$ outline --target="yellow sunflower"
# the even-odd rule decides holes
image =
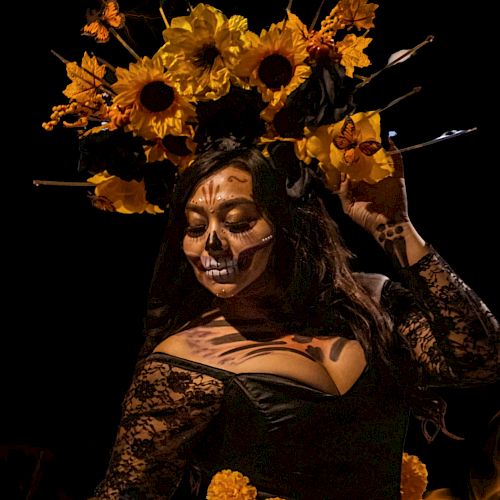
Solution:
[[[305,62],[308,56],[306,29],[296,16],[291,16],[285,21],[271,25],[269,31],[263,29],[259,37],[255,36],[251,37],[252,47],[244,54],[235,70],[238,75],[244,78],[248,78],[251,85],[256,86],[262,96],[263,100],[269,103],[268,107],[262,112],[262,117],[270,122],[275,114],[284,104],[287,96],[301,84],[311,73],[311,67]]]
[[[88,182],[95,184],[95,197],[93,197],[94,207],[109,211],[116,211],[123,214],[142,213],[146,212],[153,214],[164,212],[161,208],[148,202],[146,198],[146,194],[144,182],[133,181],[125,181],[116,176],[110,175],[106,170],[88,179]]]
[[[195,157],[196,145],[192,138],[192,133],[187,132],[186,135],[167,135],[163,138],[157,138],[149,144],[144,147],[147,162],[152,162],[161,161],[167,159],[173,163],[181,172],[191,164]]]
[[[146,139],[163,138],[168,134],[181,135],[185,129],[185,122],[195,117],[195,108],[188,100],[191,96],[187,89],[181,89],[179,82],[175,80],[170,73],[166,73],[161,59],[144,57],[140,62],[130,64],[129,69],[117,68],[116,72],[117,82],[113,85],[113,89],[117,94],[114,99],[114,104],[123,111],[130,108],[129,123],[128,128]]]
[[[232,72],[241,55],[251,45],[247,36],[248,27],[247,20],[241,16],[233,16],[229,19],[219,10],[209,5],[197,4],[188,16],[177,17],[172,20],[170,26],[163,33],[165,45],[158,51],[158,55],[171,72],[178,75],[179,79],[189,82],[197,99],[202,100],[217,99],[229,92],[231,81],[236,79]]]
[[[321,126],[314,130],[306,129],[307,145],[307,154],[319,160],[319,165],[325,176],[325,183],[332,189],[338,189],[338,183],[340,179],[340,172],[346,173],[351,180],[375,183],[391,175],[394,171],[394,162],[391,155],[387,154],[380,143],[380,114],[373,112],[366,112],[348,116],[343,120],[334,124]]]

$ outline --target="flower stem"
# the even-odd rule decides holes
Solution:
[[[139,56],[130,46],[118,33],[114,28],[110,27],[109,30],[113,35],[125,48],[138,62],[141,58]]]
[[[386,65],[380,70],[365,78],[355,87],[355,91],[365,86],[373,80],[377,76],[387,69],[405,60],[416,53],[419,49],[426,45],[434,40],[434,35],[428,35],[425,40],[411,49],[408,50],[392,61]]]
[[[437,137],[428,141],[414,145],[399,149],[389,150],[385,153],[389,155],[394,155],[413,150],[428,146],[433,144],[439,142],[453,138],[466,134],[477,131],[477,126],[469,129],[463,130],[456,130],[448,131]]]
[[[63,181],[41,180],[36,179],[32,181],[33,185],[38,186],[54,186],[77,187],[87,187],[96,185],[89,182],[81,182]]]

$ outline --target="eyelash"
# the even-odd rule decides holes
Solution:
[[[223,225],[232,233],[238,234],[247,232],[253,227],[252,224],[255,221],[253,220],[248,220],[236,222],[227,222]],[[206,229],[206,225],[198,225],[196,226],[188,226],[186,230],[187,235],[193,238],[201,237],[205,233]]]
[[[191,237],[194,238],[201,237],[204,233],[206,230],[206,226],[202,225],[197,225],[199,226],[188,226],[186,229],[186,234]]]

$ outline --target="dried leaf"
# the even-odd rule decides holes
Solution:
[[[373,21],[375,16],[375,11],[379,6],[376,4],[369,4],[367,0],[341,0],[336,7],[335,16],[339,18],[344,26],[349,28],[353,26],[360,30],[367,29],[374,27]]]
[[[372,39],[367,37],[358,37],[353,34],[348,34],[342,41],[337,43],[336,47],[341,56],[341,65],[346,69],[346,75],[352,78],[355,67],[366,67],[370,65],[370,61],[367,55],[362,52],[368,46]]]
[[[95,56],[91,58],[85,51],[80,67],[76,62],[67,63],[66,66],[67,75],[72,81],[62,93],[70,99],[81,103],[92,102],[95,97],[97,88],[102,84],[105,72],[105,66],[99,64]]]

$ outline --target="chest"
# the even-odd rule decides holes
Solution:
[[[204,364],[236,373],[267,373],[290,378],[327,393],[334,394],[343,394],[356,382],[366,366],[364,354],[358,342],[340,337],[309,337],[291,334],[276,334],[257,339],[227,324],[222,326],[205,326],[188,329],[171,336],[159,345],[156,350]]]

